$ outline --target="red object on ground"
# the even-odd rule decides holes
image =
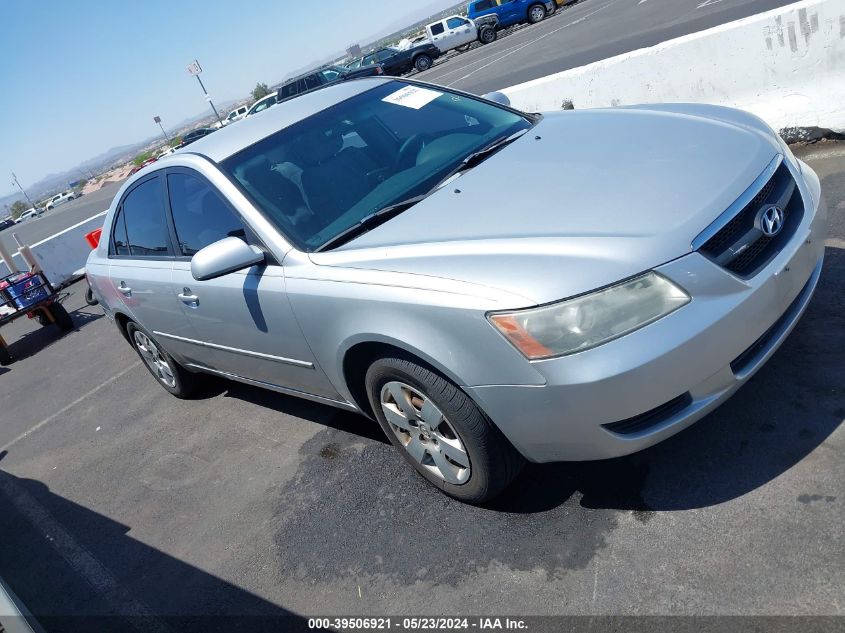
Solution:
[[[91,247],[92,249],[96,249],[98,245],[102,231],[102,227],[95,230],[86,234],[85,238]]]

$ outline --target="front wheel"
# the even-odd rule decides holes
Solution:
[[[47,308],[50,312],[53,318],[53,321],[61,331],[66,332],[73,330],[75,326],[72,318],[63,305],[57,302],[54,302]]]
[[[544,6],[540,4],[535,4],[530,7],[528,11],[528,20],[531,24],[535,24],[543,20],[546,16],[546,10]]]
[[[399,356],[384,356],[374,361],[366,373],[366,387],[372,410],[392,444],[397,447],[407,461],[427,480],[453,498],[469,503],[482,503],[496,496],[517,476],[524,462],[522,457],[469,397],[452,382],[410,359]]]
[[[431,68],[433,64],[433,59],[428,55],[424,54],[420,54],[415,58],[414,62],[414,66],[418,72],[423,72]]]

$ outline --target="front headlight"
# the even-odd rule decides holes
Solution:
[[[490,313],[487,318],[512,344],[530,360],[566,355],[595,347],[639,329],[675,311],[690,301],[689,295],[664,277],[653,271],[624,282],[595,292],[546,306],[517,311]]]

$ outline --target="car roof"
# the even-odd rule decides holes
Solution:
[[[261,112],[245,118],[235,126],[227,126],[191,144],[189,153],[201,154],[215,161],[220,162],[246,148],[280,130],[295,124],[340,102],[355,96],[375,87],[396,80],[392,78],[370,77],[330,84],[280,103]]]

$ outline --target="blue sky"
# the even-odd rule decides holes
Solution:
[[[393,27],[406,15],[421,19],[420,10],[450,6],[455,0],[414,0],[410,2],[377,0],[273,0],[266,2],[171,0],[116,1],[112,0],[50,0],[42,2],[7,0],[0,4],[0,22],[5,25],[0,47],[0,197],[13,191],[9,174],[13,169],[25,187],[52,173],[64,171],[115,146],[136,142],[159,132],[151,117],[160,114],[166,128],[208,108],[196,80],[188,75],[185,67],[196,57],[203,66],[203,82],[215,102],[245,97],[258,81],[273,83],[311,62],[343,50],[349,44]]]

